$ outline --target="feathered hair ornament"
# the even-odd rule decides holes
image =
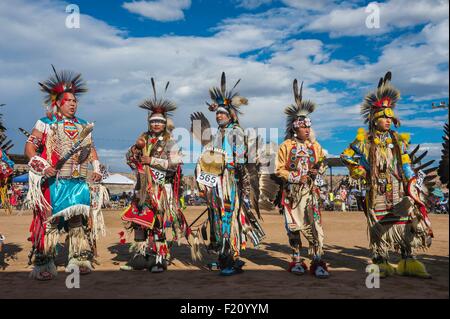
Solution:
[[[229,92],[226,87],[226,77],[225,72],[222,72],[221,81],[221,86],[212,88],[209,91],[211,99],[213,103],[206,102],[209,110],[213,112],[217,112],[221,111],[229,114],[231,118],[234,123],[238,123],[238,115],[241,114],[240,107],[243,105],[248,105],[248,99],[245,98],[239,95],[239,93],[233,91],[241,81],[240,78]]]
[[[71,93],[77,98],[82,93],[88,92],[87,91],[86,83],[81,79],[81,74],[70,71],[63,70],[59,72],[56,71],[55,67],[51,64],[54,74],[48,80],[43,83],[39,82],[41,89],[46,95],[44,102],[47,106],[49,110],[54,112],[57,100],[65,93]]]
[[[148,110],[149,112],[148,120],[158,120],[167,121],[168,117],[172,116],[177,107],[172,101],[167,100],[163,98],[159,98],[157,97],[155,81],[152,76],[151,82],[153,93],[153,98],[145,100],[144,102],[139,105],[139,107]],[[167,92],[170,82],[167,82],[165,87],[164,94]]]
[[[400,98],[400,91],[391,85],[392,74],[389,70],[382,79],[381,77],[376,91],[367,94],[361,106],[361,114],[364,119],[365,123],[369,123],[369,129],[372,130],[375,121],[382,117],[388,117],[392,119],[397,128],[400,124],[399,120],[395,116],[393,109],[395,108],[396,104]]]
[[[293,89],[295,104],[290,105],[285,109],[285,113],[287,116],[285,139],[291,138],[295,133],[295,128],[301,125],[305,125],[307,127],[311,127],[311,121],[308,115],[314,112],[316,108],[316,104],[309,100],[303,100],[302,92],[303,88],[303,82],[302,82],[299,90],[297,78],[293,82]]]

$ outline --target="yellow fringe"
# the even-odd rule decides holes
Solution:
[[[401,259],[399,263],[397,265],[397,272],[399,275],[406,276],[411,276],[429,279],[431,276],[427,271],[425,265],[419,261],[415,259],[411,258],[406,258],[408,259]]]

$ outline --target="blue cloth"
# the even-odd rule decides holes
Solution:
[[[48,180],[50,189],[51,205],[53,208],[52,215],[57,214],[67,208],[77,205],[85,205],[90,206],[90,191],[87,182],[83,179],[59,179],[56,182],[56,178],[52,178]]]
[[[403,170],[406,178],[409,180],[413,177],[415,176],[415,174],[411,167],[411,165],[407,163],[406,163],[401,166],[403,166]]]
[[[28,173],[18,176],[14,177],[12,181],[14,183],[27,183],[29,180],[29,174]]]
[[[7,155],[6,155],[5,151],[1,151],[2,155],[2,156],[1,160],[5,162],[9,167],[13,169],[15,164],[12,160],[11,161]]]
[[[368,161],[364,154],[361,150],[356,144],[352,144],[351,147],[352,150],[355,151],[356,154],[359,155],[360,159],[359,164],[363,166],[366,171],[369,172],[370,170],[370,166]]]
[[[435,196],[440,198],[440,200],[443,200],[445,197],[441,189],[437,188],[433,190],[432,194]]]

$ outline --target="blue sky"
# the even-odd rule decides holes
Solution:
[[[158,81],[172,83],[168,95],[179,107],[174,119],[177,127],[189,127],[188,115],[195,111],[202,111],[214,122],[205,105],[209,87],[218,84],[221,71],[227,72],[230,83],[242,78],[238,91],[250,101],[241,120],[244,127],[285,127],[283,109],[293,102],[291,86],[294,78],[305,81],[304,97],[318,103],[318,110],[311,116],[318,140],[331,155],[338,155],[353,138],[358,127],[362,126],[358,108],[365,94],[376,86],[378,78],[390,69],[393,73],[393,84],[401,90],[402,98],[396,110],[403,123],[400,131],[412,133],[413,143],[423,143],[435,159],[439,154],[443,126],[449,110],[431,110],[431,102],[448,101],[448,1],[432,0],[394,0],[378,2],[380,28],[370,29],[366,27],[368,1],[285,0],[162,0],[142,1],[122,0],[94,1],[82,0],[66,2],[58,0],[29,1],[13,0],[0,3],[0,44],[0,103],[6,103],[2,110],[9,137],[16,143],[12,153],[22,153],[24,141],[17,128],[31,129],[36,119],[43,115],[42,96],[36,83],[49,77],[51,62],[57,67],[82,72],[91,90],[81,100],[78,115],[96,123],[95,138],[102,160],[114,171],[128,171],[123,158],[125,151],[146,127],[145,113],[136,106],[150,95],[149,78],[153,75]],[[80,29],[65,28],[66,7],[70,3],[77,4],[81,10]]]
[[[85,0],[70,1],[82,8],[83,13],[91,15],[113,26],[127,31],[129,37],[136,37],[159,36],[174,34],[188,36],[207,36],[212,34],[211,28],[215,27],[217,23],[229,17],[237,16],[247,10],[238,9],[232,1],[225,1],[221,0],[217,1],[205,0],[192,1],[190,8],[184,11],[184,19],[169,22],[152,20],[126,10],[121,6],[125,2],[130,2],[132,1],[114,0],[99,0],[95,1]]]

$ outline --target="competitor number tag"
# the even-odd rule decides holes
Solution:
[[[322,176],[319,173],[316,177],[315,181],[315,185],[319,187],[322,187],[325,183]]]
[[[416,187],[419,187],[417,188],[422,189],[423,187],[424,180],[426,176],[426,174],[424,172],[420,170],[417,175]]]
[[[151,168],[151,170],[154,176],[156,182],[160,184],[164,184],[166,176],[166,172],[165,171],[161,171],[157,169],[153,168]]]
[[[217,184],[218,180],[218,176],[213,174],[209,174],[204,172],[201,172],[199,176],[197,178],[197,182],[204,185],[209,187],[213,187]]]

